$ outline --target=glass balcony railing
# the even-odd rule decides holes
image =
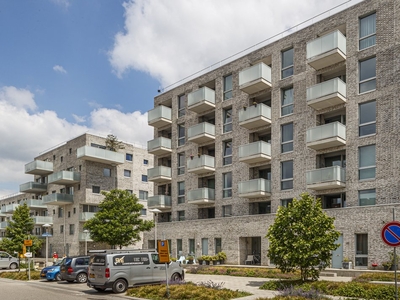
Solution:
[[[239,111],[239,125],[244,127],[248,129],[251,129],[265,125],[269,125],[271,122],[271,108],[265,104],[259,103],[260,104],[248,106],[244,108]]]
[[[26,203],[28,207],[35,208],[43,208],[47,209],[47,207],[43,202],[43,200],[35,199],[27,199],[29,200],[24,200],[19,203],[22,205],[25,203]]]
[[[47,191],[47,185],[46,183],[34,182],[26,182],[28,183],[21,184],[20,187],[20,192],[31,193],[42,193]]]
[[[337,137],[345,141],[346,139],[346,126],[339,122],[332,122],[334,123],[330,123],[314,127],[307,130],[306,135],[306,142],[309,143],[313,143],[319,141],[323,142],[323,140],[331,139],[332,138]]]
[[[171,179],[171,169],[170,167],[162,166],[158,166],[147,170],[148,178],[148,180],[151,181],[157,182],[170,181]]]
[[[71,184],[80,182],[81,175],[79,172],[67,171],[60,171],[49,175],[48,177],[48,181],[49,183],[58,184]]]
[[[215,158],[211,156],[207,155],[202,155],[199,157],[197,156],[187,160],[187,166],[188,172],[191,172],[199,174],[208,172],[212,172],[215,171]]]
[[[239,72],[239,83],[240,89],[249,94],[253,94],[254,93],[271,87],[271,68],[265,64],[261,62],[251,67],[246,69]]]
[[[201,88],[188,94],[188,109],[189,109],[198,113],[200,113],[204,111],[215,107],[215,91],[207,87],[203,87]]]
[[[25,165],[25,172],[26,174],[41,175],[49,174],[53,172],[53,164],[52,162],[36,160],[34,161],[29,163]]]
[[[202,122],[204,123],[197,124],[188,128],[188,140],[193,142],[200,143],[206,142],[215,139],[215,125],[206,122]]]
[[[187,196],[188,203],[205,203],[214,202],[215,200],[215,190],[210,188],[200,188],[194,190],[188,191]]]
[[[333,166],[331,167],[323,168],[307,171],[306,172],[306,181],[307,185],[314,185],[323,184],[320,189],[326,188],[343,187],[346,181],[346,169],[339,166]],[[311,186],[307,188],[312,188]]]
[[[96,212],[82,212],[81,214],[80,212],[79,220],[84,222],[89,220],[90,219],[94,217],[95,213]]]
[[[43,197],[43,203],[47,205],[59,205],[72,204],[74,199],[73,195],[71,194],[56,193],[52,193]]]
[[[53,217],[51,216],[33,216],[32,219],[33,217],[34,222],[36,225],[53,224]]]
[[[271,158],[271,144],[264,141],[259,141],[239,146],[239,160],[241,161],[250,163],[263,161],[272,159]]]
[[[7,221],[2,221],[4,222],[0,222],[0,229],[5,229],[9,226],[9,222]]]
[[[123,153],[116,152],[108,150],[95,147],[88,146],[84,146],[77,149],[77,158],[80,158],[86,160],[98,162],[108,164],[120,164],[124,163],[124,161],[125,157]]]
[[[157,138],[147,142],[147,148],[149,153],[156,155],[160,155],[164,154],[169,153],[172,151],[171,144],[171,139],[169,139],[164,137],[161,137]]]
[[[84,232],[79,232],[79,237],[78,237],[80,242],[86,242],[84,241],[91,242],[93,241],[91,237],[89,231],[88,233]]]
[[[1,207],[1,213],[13,213],[19,205],[20,204],[8,204],[10,205],[5,205]]]
[[[238,192],[240,197],[250,197],[248,198],[255,197],[268,196],[271,192],[271,182],[272,181],[261,178],[257,178],[259,179],[255,179],[247,181],[239,182],[238,187]]]
[[[160,209],[171,208],[171,196],[163,195],[155,195],[150,197],[149,197],[147,201],[147,205],[149,209],[153,209],[156,208]]]
[[[334,79],[329,80],[315,85],[308,88],[307,89],[307,101],[311,101],[331,95],[333,95],[338,94],[342,96],[342,98],[346,98],[346,83],[342,81],[342,80],[338,78],[334,78]],[[339,103],[336,104],[340,104],[340,101]]]
[[[155,127],[162,127],[171,124],[172,120],[171,115],[171,108],[161,105],[153,109],[148,112],[148,124]]]

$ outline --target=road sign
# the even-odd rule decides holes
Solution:
[[[389,246],[393,247],[397,247],[400,246],[400,222],[396,221],[392,221],[384,225],[381,231],[381,237],[384,243],[385,243]]]
[[[159,262],[160,263],[168,263],[170,262],[168,242],[167,240],[159,240],[158,243]]]
[[[32,252],[26,252],[24,255],[25,257],[30,258],[32,257]]]
[[[30,239],[28,240],[24,240],[24,245],[28,247],[31,247],[32,245],[32,240]]]
[[[52,235],[51,234],[46,232],[47,233],[43,233],[42,236],[45,237],[52,237]]]

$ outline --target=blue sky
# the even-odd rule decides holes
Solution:
[[[153,108],[153,99],[159,89],[168,86],[196,72],[216,63],[226,64],[224,59],[256,44],[260,47],[269,42],[259,43],[310,18],[305,24],[295,27],[292,32],[355,4],[362,0],[207,0],[0,0],[0,166],[0,197],[18,192],[20,184],[32,180],[32,176],[24,174],[24,165],[34,159],[39,153],[86,132],[102,135],[113,134],[123,141],[144,147],[153,137],[153,129],[147,125],[147,111]],[[318,19],[313,17],[324,12]],[[341,7],[330,10],[342,3]]]

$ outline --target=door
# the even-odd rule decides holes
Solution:
[[[166,263],[159,263],[159,255],[155,253],[153,254],[151,254],[152,261],[153,263],[151,264],[153,269],[153,275],[152,273],[153,281],[153,282],[157,282],[166,281],[165,264]]]
[[[0,268],[8,268],[9,264],[9,256],[8,254],[4,252],[0,252]]]
[[[208,239],[206,238],[202,238],[202,255],[208,255]]]
[[[342,268],[343,254],[343,237],[341,234],[340,237],[337,239],[335,243],[340,245],[336,250],[332,251],[332,268]]]

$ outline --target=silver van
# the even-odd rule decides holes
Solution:
[[[96,250],[94,251],[89,251],[91,255],[88,270],[88,280],[87,285],[98,291],[105,291],[108,287],[112,289],[114,293],[122,293],[126,291],[128,287],[136,285],[166,281],[168,275],[168,280],[177,281],[184,279],[184,270],[179,262],[172,262],[168,264],[159,263],[159,254],[154,250]]]
[[[18,267],[19,263],[19,259],[12,256],[6,252],[0,251],[0,269],[6,268],[9,269],[15,269]]]

